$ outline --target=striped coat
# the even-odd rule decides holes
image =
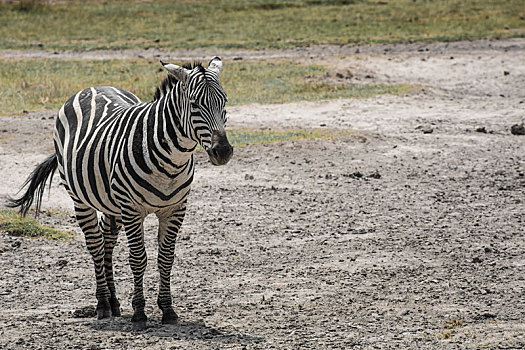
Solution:
[[[214,165],[225,165],[232,156],[233,150],[227,139],[225,129],[226,117],[225,106],[227,96],[219,81],[222,60],[215,56],[206,68],[199,64],[182,67],[161,62],[168,72],[168,76],[156,92],[153,102],[142,102],[132,93],[113,87],[92,87],[79,92],[68,100],[59,111],[54,132],[55,153],[37,167],[25,182],[28,188],[22,198],[11,200],[11,206],[18,207],[24,215],[35,199],[38,211],[46,180],[58,169],[62,182],[73,201],[77,220],[85,236],[87,247],[93,258],[97,285],[96,293],[98,318],[121,315],[113,277],[112,254],[120,228],[124,226],[128,241],[129,259],[134,278],[133,314],[132,323],[135,329],[145,328],[147,318],[144,312],[143,277],[147,261],[144,245],[143,221],[146,215],[154,213],[159,219],[158,241],[159,245],[158,261],[160,284],[157,302],[163,313],[162,323],[175,323],[178,318],[171,305],[170,277],[174,256],[174,246],[177,233],[184,219],[187,198],[193,178],[194,168],[193,152],[198,144],[203,147]]]

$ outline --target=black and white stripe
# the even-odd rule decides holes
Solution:
[[[112,269],[112,253],[120,227],[124,226],[128,241],[130,265],[134,276],[133,319],[134,328],[145,328],[147,318],[144,312],[143,278],[147,260],[144,244],[143,219],[149,214],[155,213],[159,220],[158,244],[158,266],[160,273],[158,305],[163,310],[163,323],[174,323],[178,319],[172,307],[170,288],[170,275],[173,262],[176,235],[184,219],[187,198],[193,178],[194,168],[193,152],[198,143],[206,150],[213,164],[220,165],[227,163],[231,157],[233,150],[227,139],[225,131],[226,116],[225,107],[227,96],[219,81],[219,75],[222,65],[220,58],[214,56],[207,69],[199,64],[182,67],[161,62],[168,71],[168,76],[158,89],[152,102],[144,103],[132,93],[112,87],[92,87],[79,92],[68,100],[59,111],[54,134],[55,154],[38,166],[28,179],[29,188],[23,197],[12,201],[25,215],[36,194],[38,206],[46,180],[57,167],[64,186],[73,200],[77,220],[85,236],[87,247],[93,258],[97,285],[96,293],[98,318],[121,315],[116,295]],[[103,213],[99,220],[97,212]]]

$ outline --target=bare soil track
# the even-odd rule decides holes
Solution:
[[[268,349],[273,348],[336,349],[399,348],[403,349],[494,348],[520,349],[525,347],[525,136],[511,135],[510,127],[525,120],[525,40],[399,45],[396,50],[383,50],[388,46],[342,52],[316,48],[296,56],[332,65],[334,73],[351,71],[354,83],[383,82],[416,84],[423,87],[407,95],[295,104],[238,106],[230,109],[230,127],[267,128],[319,127],[351,130],[330,140],[307,140],[236,148],[233,160],[225,167],[213,167],[200,153],[186,220],[177,241],[172,290],[180,325],[162,326],[155,303],[157,287],[155,220],[147,220],[147,247],[150,261],[145,286],[149,327],[144,332],[130,332],[132,282],[123,233],[116,254],[116,280],[124,317],[105,321],[74,317],[95,304],[92,263],[72,215],[69,200],[55,180],[39,221],[78,232],[75,239],[63,242],[0,235],[0,349]],[[45,112],[0,119],[0,196],[13,195],[33,166],[52,151],[53,113]]]

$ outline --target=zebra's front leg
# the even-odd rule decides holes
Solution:
[[[121,317],[120,304],[117,297],[113,274],[112,257],[113,251],[117,241],[119,232],[122,225],[121,218],[107,215],[108,214],[103,214],[100,221],[100,229],[104,237],[104,246],[105,250],[104,257],[104,261],[106,281],[109,289],[110,295],[109,301],[111,309],[112,316],[117,317]]]
[[[163,312],[162,323],[167,324],[176,324],[178,319],[177,315],[173,309],[172,302],[170,284],[170,280],[174,257],[174,251],[177,234],[182,224],[186,210],[185,203],[174,211],[170,211],[169,214],[159,215],[158,250],[158,268],[160,275],[160,282],[157,303],[159,307]]]
[[[105,249],[104,248],[104,238],[99,229],[99,225],[98,221],[97,212],[93,209],[79,202],[75,202],[75,214],[80,227],[84,234],[87,248],[93,259],[95,270],[96,281],[97,315],[98,319],[106,318],[111,316],[111,310],[109,301],[110,293],[106,280],[106,276],[104,262]]]
[[[145,302],[143,290],[143,280],[144,274],[147,264],[147,257],[144,242],[144,235],[143,222],[144,216],[130,208],[122,208],[122,222],[127,236],[129,253],[129,262],[133,274],[134,284],[134,289],[132,301],[132,305],[134,312],[132,319],[132,330],[138,330],[146,328],[147,317],[144,311],[145,307]]]

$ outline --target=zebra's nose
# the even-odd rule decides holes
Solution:
[[[223,165],[227,163],[231,158],[233,154],[233,148],[229,142],[226,135],[224,131],[220,132],[215,130],[212,135],[212,146],[210,149],[209,154],[211,162],[215,165]]]
[[[216,163],[216,165],[223,165],[227,163],[231,158],[233,154],[233,148],[226,139],[226,143],[219,143],[212,146],[211,151],[212,154]]]

